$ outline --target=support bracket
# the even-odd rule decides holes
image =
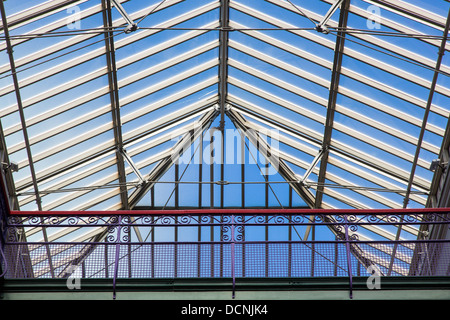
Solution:
[[[124,9],[118,0],[111,0],[118,11],[124,19],[128,24],[128,25],[124,30],[125,33],[127,34],[137,30],[138,28],[137,24],[133,22],[133,21]]]
[[[337,0],[330,8],[323,18],[316,26],[316,31],[326,34],[330,33],[329,32],[328,28],[325,26],[340,5],[342,4],[343,0]]]

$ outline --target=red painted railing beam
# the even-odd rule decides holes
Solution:
[[[352,215],[379,215],[390,214],[388,215],[402,214],[406,215],[411,214],[444,213],[450,213],[450,208],[430,208],[408,209],[292,209],[265,209],[254,208],[252,209],[199,209],[143,210],[129,210],[107,211],[96,211],[98,210],[86,211],[24,211],[10,210],[10,216],[110,216],[119,215],[138,216],[147,215],[151,216],[176,215],[278,215],[282,214],[287,215],[299,215],[303,214],[312,215],[316,214],[335,215],[341,215],[345,214]]]

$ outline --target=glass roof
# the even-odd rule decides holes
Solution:
[[[448,120],[450,100],[450,56],[438,54],[448,51],[446,27],[450,4],[446,1],[354,0],[350,1],[252,0],[227,1],[185,0],[108,1],[103,0],[4,1],[6,28],[2,27],[0,63],[0,109],[3,157],[18,164],[19,170],[9,173],[8,178],[16,193],[15,210],[104,210],[170,208],[247,208],[251,207],[360,208],[421,208],[427,206],[433,175],[430,165],[439,155]],[[394,236],[372,230],[368,237],[380,234],[388,238]],[[127,18],[138,27],[130,32]],[[418,230],[410,230],[413,238]]]

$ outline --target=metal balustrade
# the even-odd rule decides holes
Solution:
[[[102,278],[115,280],[120,278],[133,279],[194,278],[229,278],[234,284],[237,278],[282,278],[347,277],[351,289],[352,277],[369,275],[409,277],[450,275],[450,239],[433,239],[429,237],[434,226],[450,224],[448,213],[440,209],[398,210],[383,211],[377,210],[218,210],[169,210],[164,214],[159,211],[120,211],[113,214],[106,212],[81,212],[77,215],[58,212],[32,215],[28,212],[14,212],[9,216],[4,251],[6,258],[3,264],[6,279],[39,278]],[[396,230],[400,227],[406,233],[397,239],[369,239],[366,235],[370,230],[382,226],[387,230]]]

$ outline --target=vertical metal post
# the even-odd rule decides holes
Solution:
[[[105,263],[105,278],[109,278],[109,266],[108,259],[109,245],[106,243],[108,243],[106,240],[105,245],[104,257]]]
[[[235,296],[235,283],[236,285],[235,276],[235,222],[234,215],[232,215],[231,218],[231,266],[232,286],[232,297],[234,300]]]
[[[202,204],[203,186],[202,181],[203,183],[203,143],[204,133],[202,130],[202,132],[199,139],[199,169],[198,174],[199,180],[198,178],[199,183],[198,190],[198,209],[202,208]]]
[[[334,266],[334,276],[337,276],[338,263],[339,251],[338,239],[339,238],[335,237],[335,249]]]
[[[154,246],[155,238],[155,219],[152,215],[151,220],[152,229],[151,236],[151,277],[154,278],[155,278],[155,252],[154,254],[155,248],[155,244]],[[152,190],[154,189],[153,187]]]
[[[292,242],[291,244],[292,238],[292,224],[290,223],[288,227],[288,242],[289,240],[288,247],[288,276],[291,277],[292,275]],[[291,186],[289,184],[289,208],[292,208],[293,194],[293,190]],[[291,215],[291,221],[293,220]]]
[[[214,144],[214,131],[217,129],[213,127],[213,128],[210,129],[210,209],[214,208],[214,157],[215,153]]]
[[[127,254],[128,258],[128,277],[131,278],[132,278],[132,265],[133,267],[132,260],[132,250],[130,242],[131,242],[131,225],[130,228],[127,228],[127,241],[129,242],[127,246],[127,250],[128,250]],[[127,222],[131,224],[131,220]]]
[[[152,186],[150,192],[151,206],[152,210],[155,206],[155,197],[154,186]]]
[[[266,223],[265,230],[265,243],[266,241],[265,248],[266,255],[265,264],[265,276],[268,277],[269,275],[269,246],[268,242],[269,238],[269,228],[267,224],[269,220],[268,221],[269,217],[267,215],[265,218]],[[266,160],[266,164],[265,169],[266,169],[265,176],[265,182],[266,180],[265,187],[265,208],[267,209],[269,206],[269,184],[268,167],[268,163]]]
[[[350,248],[349,238],[348,227],[348,221],[346,213],[344,216],[345,222],[344,227],[345,225],[345,241],[346,245],[347,263],[349,279],[349,293],[350,299],[353,299],[353,288],[352,269],[351,263]]]
[[[210,131],[210,208],[213,209],[214,207],[214,134],[215,128],[211,128]],[[211,249],[210,253],[211,257],[211,277],[214,277],[214,246],[215,245],[211,244]],[[213,242],[214,240],[214,227],[212,224],[210,227],[210,241]],[[214,217],[212,216],[211,215],[210,220],[211,224],[215,223],[214,222]]]
[[[311,245],[311,277],[313,277],[315,273],[315,236],[315,228],[314,224],[315,219],[313,219],[312,233],[312,237],[311,240],[313,241]]]
[[[203,167],[202,165],[203,161],[203,142],[204,132],[203,129],[199,139],[199,173],[198,171],[199,176],[198,197],[198,208],[201,209],[202,207],[202,195],[203,183],[202,185],[203,179],[203,171],[202,173]],[[200,215],[199,217],[198,236],[197,257],[197,276],[200,277],[201,273],[201,236],[202,227],[201,225],[202,221],[202,217]]]
[[[245,149],[246,151],[245,144],[245,137],[241,136],[241,183],[242,181],[241,188],[241,207],[245,209]],[[245,243],[241,243],[242,249],[242,276],[246,277],[245,276],[246,272],[245,256],[246,258],[246,250]],[[245,226],[243,223],[241,227],[242,237],[242,241],[245,242]],[[244,215],[242,215],[242,221],[245,221]]]
[[[174,277],[176,278],[178,275],[178,224],[177,226],[178,220],[178,215],[173,218],[175,219],[174,234]],[[178,209],[179,201],[179,167],[178,158],[174,164],[175,168],[175,209]]]
[[[119,214],[117,224],[117,236],[116,243],[115,262],[115,266],[113,280],[113,298],[115,301],[116,297],[116,280],[118,276],[118,272],[120,253],[120,247],[121,231],[121,227],[122,229],[121,222],[122,218]]]

